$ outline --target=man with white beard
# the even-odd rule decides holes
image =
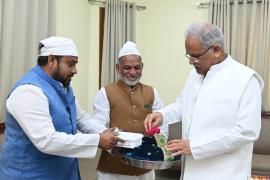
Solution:
[[[140,133],[144,134],[145,131],[143,122],[147,114],[162,108],[163,104],[158,95],[156,90],[153,87],[145,85],[139,82],[142,74],[143,66],[141,56],[135,43],[128,41],[123,46],[119,53],[116,69],[119,76],[119,80],[100,89],[95,98],[94,103],[94,115],[93,119],[107,127],[117,127],[123,131]],[[117,158],[106,151],[102,151],[97,170],[99,170],[98,177],[99,180],[155,180],[155,174],[153,170],[147,170],[133,167],[125,164],[120,161]],[[163,127],[162,131],[166,133],[166,127]]]

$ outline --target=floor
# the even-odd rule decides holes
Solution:
[[[96,168],[98,161],[100,153],[99,151],[95,159],[79,159],[80,167],[81,174],[82,180],[96,180],[97,178],[97,173]],[[156,171],[156,180],[179,180],[179,172],[175,171],[167,170],[163,170],[161,171]],[[4,135],[0,134],[0,150],[2,145],[3,140],[3,136]]]

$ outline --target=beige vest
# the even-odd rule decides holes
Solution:
[[[154,99],[154,95],[153,88],[139,83],[132,89],[121,81],[117,81],[105,87],[106,92],[110,105],[110,127],[118,127],[124,131],[140,133],[145,133],[143,122],[147,114],[152,112],[152,106]],[[149,171],[149,170],[142,169],[129,166],[121,162],[121,158],[120,160],[119,157],[111,155],[106,151],[102,151],[100,159],[98,165],[98,170],[106,172],[111,173],[136,176],[141,175]]]

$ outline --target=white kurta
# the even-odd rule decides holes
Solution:
[[[93,121],[94,121],[103,125],[107,127],[109,127],[110,119],[110,105],[107,97],[105,88],[103,87],[102,87],[97,94],[94,100],[94,108]],[[99,172],[98,177],[98,179],[103,180],[112,180],[116,179],[120,180],[124,179],[135,180],[154,180],[155,176],[154,171],[152,171],[140,176],[131,176],[115,174],[102,172]],[[155,88],[154,91],[154,101],[152,107],[152,111],[154,112],[162,108],[163,107],[163,103],[160,98]],[[161,133],[167,135],[168,131],[168,127],[169,126],[165,125],[161,127]]]
[[[78,128],[81,132],[86,133],[96,133],[94,134],[86,134],[78,133],[74,135],[56,131],[52,122],[52,118],[49,112],[49,106],[47,98],[43,92],[40,88],[33,85],[23,85],[18,87],[12,92],[7,100],[6,105],[7,110],[17,121],[23,130],[29,138],[34,145],[42,152],[50,154],[68,157],[87,158],[94,158],[99,144],[100,137],[98,133],[106,129],[105,127],[92,121],[86,112],[82,111],[77,102],[76,105]]]
[[[257,73],[250,69],[238,63],[229,56],[222,63],[212,66],[205,77],[196,73],[194,68],[190,74],[184,89],[174,103],[160,110],[164,119],[164,123],[171,123],[182,120],[182,134],[183,138],[189,139],[192,153],[192,156],[186,156],[184,175],[184,180],[199,180],[203,179],[212,180],[243,180],[250,179],[253,143],[259,136],[261,121],[261,94],[263,87],[263,82]]]

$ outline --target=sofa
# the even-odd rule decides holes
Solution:
[[[254,144],[253,154],[252,167],[252,174],[261,175],[266,175],[270,176],[270,118],[262,118],[262,123],[261,130],[259,138]],[[181,124],[180,122],[169,125],[169,135],[168,140],[173,139],[181,137]],[[177,165],[172,168],[172,170],[180,170],[180,165]]]
[[[262,118],[262,123],[261,130],[259,138],[254,144],[253,155],[252,166],[252,170],[253,174],[262,175],[270,175],[270,117],[269,119],[265,118]]]

